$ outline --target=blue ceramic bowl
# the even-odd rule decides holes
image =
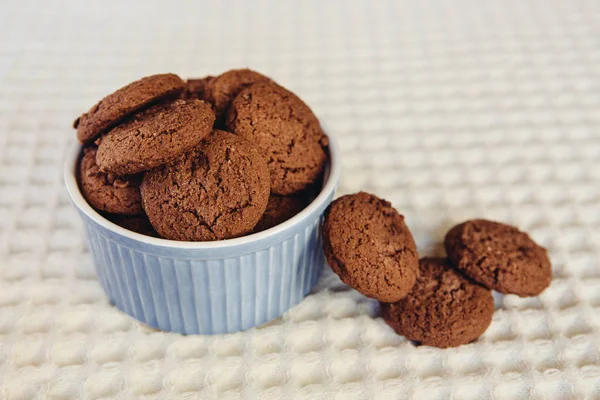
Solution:
[[[329,137],[330,160],[327,166],[322,190],[307,208],[286,222],[265,231],[238,238],[211,242],[183,242],[150,237],[124,229],[106,219],[89,206],[80,191],[76,177],[81,146],[75,145],[64,164],[64,180],[73,203],[81,216],[99,280],[110,300],[125,313],[150,326],[164,330],[188,334],[215,334],[241,331],[264,323],[276,318],[301,301],[316,283],[325,262],[321,243],[320,228],[323,212],[332,200],[340,174],[339,150],[333,137]]]

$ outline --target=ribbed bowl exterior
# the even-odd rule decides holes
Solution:
[[[119,240],[119,235],[102,227],[81,213],[100,283],[114,305],[136,319],[150,326],[164,330],[188,334],[208,334],[229,333],[248,329],[276,318],[301,301],[316,283],[325,262],[322,247],[319,227],[322,213],[316,218],[309,221],[296,233],[284,240],[255,251],[218,258],[206,259],[203,250],[181,249],[166,252],[160,247],[139,246]]]

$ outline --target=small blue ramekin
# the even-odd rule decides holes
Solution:
[[[236,332],[262,324],[278,317],[305,298],[317,281],[325,261],[321,243],[320,227],[323,212],[332,200],[340,175],[339,151],[334,138],[329,137],[330,158],[325,174],[323,189],[307,208],[286,222],[265,231],[238,238],[211,242],[182,242],[150,237],[124,229],[106,219],[89,206],[81,194],[76,175],[81,149],[81,145],[75,145],[64,164],[64,180],[73,203],[81,216],[99,280],[108,297],[119,309],[149,326],[164,330],[188,334],[215,334]]]

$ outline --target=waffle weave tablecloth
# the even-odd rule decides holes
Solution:
[[[596,0],[419,1],[219,1],[191,2],[147,1],[55,2],[0,0],[0,399],[273,399],[282,398],[333,399],[549,399],[600,398],[600,3]],[[147,329],[110,305],[96,279],[79,220],[63,188],[61,167],[65,150],[76,140],[70,122],[108,92],[149,73],[174,72],[186,77],[198,77],[245,65],[267,74],[302,97],[342,145],[342,175],[338,195],[365,189],[389,200],[406,216],[422,255],[440,254],[443,234],[452,224],[477,216],[516,224],[549,249],[555,276],[552,286],[537,298],[497,297],[497,308],[490,329],[475,343],[449,350],[415,346],[396,334],[380,319],[377,304],[345,286],[327,269],[312,294],[278,320],[257,329],[225,336],[184,336]]]

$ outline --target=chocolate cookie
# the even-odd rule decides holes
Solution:
[[[102,173],[96,163],[96,148],[89,147],[84,149],[84,154],[80,162],[80,182],[83,195],[92,207],[105,212],[127,215],[134,215],[143,213],[139,186],[141,181],[141,176],[137,175],[133,175],[121,177],[108,173]]]
[[[260,232],[280,224],[286,221],[299,213],[309,204],[310,200],[309,194],[304,192],[300,194],[292,196],[288,196],[270,195],[266,209],[258,224],[254,227],[254,232]]]
[[[383,319],[399,334],[425,345],[443,348],[452,347],[471,342],[483,334],[491,323],[494,310],[494,303],[491,291],[470,280],[451,267],[449,260],[442,258],[422,258],[419,263],[419,269],[420,273],[416,283],[410,293],[404,298],[394,303],[380,303]]]
[[[509,293],[518,295],[522,297],[539,295],[550,284],[552,277],[551,263],[544,248],[538,245],[525,233],[514,227],[500,223],[484,220],[470,220],[454,227],[447,233],[444,244],[448,255],[458,269],[474,280],[493,290],[503,293]]]
[[[208,101],[207,91],[209,82],[215,78],[212,76],[207,76],[203,78],[193,79],[188,79],[186,83],[185,89],[182,94],[182,99],[197,99],[201,100]]]
[[[214,106],[217,119],[220,119],[225,116],[234,98],[245,88],[256,83],[270,80],[269,78],[257,72],[247,69],[237,69],[228,71],[211,80],[208,85],[207,96],[207,100]]]
[[[356,194],[343,196],[332,202],[325,212],[322,230],[324,251],[328,262],[333,271],[346,283],[365,295],[381,301],[390,302],[396,301],[407,295],[415,283],[418,273],[418,256],[414,240],[401,215],[388,202],[368,193],[361,192]]]
[[[276,84],[262,82],[244,89],[233,101],[228,113],[226,123],[231,131],[257,144],[266,157],[271,172],[271,191],[276,194],[289,195],[304,189],[318,178],[325,165],[327,158],[325,150],[328,141],[321,128],[318,120],[309,108],[297,96]]]
[[[147,170],[172,161],[180,155],[194,148],[211,132],[214,121],[214,114],[208,102],[193,100],[177,100],[170,103],[158,104],[135,115],[130,119],[108,132],[100,139],[97,156],[97,162],[102,171],[108,171],[119,175],[136,173]]]
[[[269,196],[269,174],[265,160],[253,145],[240,137],[224,131],[216,131],[212,133],[199,147],[183,155],[172,164],[154,169],[145,174],[141,187],[143,206],[152,224],[162,238],[189,241],[207,241],[237,237],[252,231],[266,209]]]
[[[74,121],[73,127],[77,129],[77,136],[80,142],[85,143],[93,141],[97,136],[113,127],[127,116],[138,111],[143,108],[162,99],[179,95],[186,84],[176,74],[161,74],[143,78],[128,85],[107,96]]]
[[[147,216],[143,214],[134,216],[110,215],[106,215],[107,219],[125,229],[141,234],[148,236],[155,237],[159,237],[157,233],[152,226]]]

